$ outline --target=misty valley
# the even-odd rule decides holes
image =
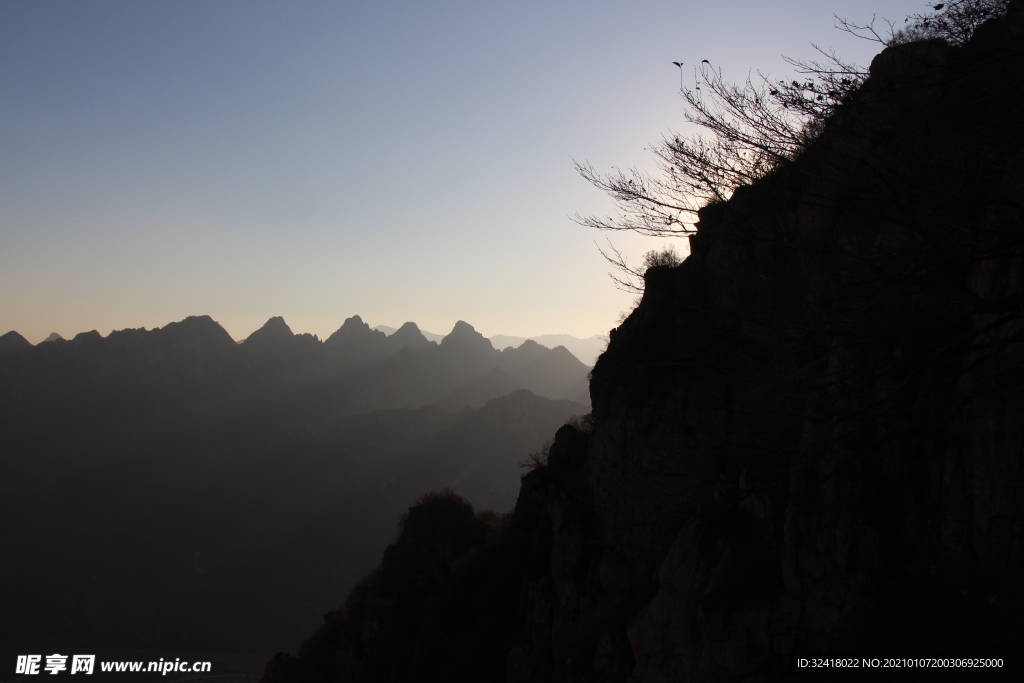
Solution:
[[[426,492],[451,487],[479,509],[507,513],[515,502],[522,462],[572,416],[588,413],[587,367],[562,347],[549,349],[531,341],[501,351],[462,321],[439,343],[427,340],[411,322],[386,337],[354,316],[323,343],[308,334],[295,334],[277,317],[239,344],[209,317],[194,317],[154,330],[121,330],[102,338],[94,332],[32,346],[14,332],[0,338],[0,378],[4,443],[2,535],[13,550],[7,580],[19,588],[6,599],[0,637],[5,644],[51,648],[81,645],[261,652],[295,646],[319,624],[323,613],[344,600],[353,583],[377,565],[402,513]]]

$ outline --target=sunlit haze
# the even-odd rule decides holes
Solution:
[[[635,259],[662,242],[637,236],[601,234],[573,223],[571,215],[613,213],[612,201],[575,174],[573,158],[605,171],[620,166],[654,170],[648,146],[670,130],[687,132],[679,95],[680,73],[692,83],[694,66],[706,59],[732,81],[760,71],[783,77],[792,73],[780,55],[814,58],[811,41],[864,65],[881,46],[836,31],[834,14],[859,22],[896,20],[927,8],[920,0],[676,2],[546,2],[90,2],[4,2],[0,8],[0,333],[15,329],[35,344],[54,331],[69,339],[81,331],[161,326],[190,315],[208,314],[241,340],[272,316],[283,316],[293,331],[327,336],[355,313],[371,325],[399,326],[407,320],[442,334],[461,318],[489,335],[606,334],[634,298],[615,289],[594,243],[607,239]]]

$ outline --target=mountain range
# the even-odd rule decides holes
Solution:
[[[124,329],[102,338],[96,331],[33,346],[13,331],[0,337],[0,427],[5,453],[0,469],[0,535],[19,548],[20,560],[5,567],[5,583],[20,587],[5,603],[0,642],[40,646],[183,647],[253,652],[297,639],[319,622],[322,604],[337,604],[358,578],[370,570],[394,533],[396,520],[426,489],[451,487],[482,508],[505,512],[514,504],[521,462],[565,419],[588,412],[587,367],[563,347],[549,349],[531,341],[501,351],[461,320],[439,343],[426,339],[412,322],[385,336],[354,315],[325,340],[294,332],[277,316],[239,344],[208,316],[196,316],[152,330]]]
[[[487,338],[496,349],[503,350],[509,347],[517,347],[529,340],[549,348],[563,346],[582,362],[587,365],[592,367],[600,353],[606,348],[608,340],[600,335],[595,335],[588,338],[580,338],[564,334],[546,334],[541,336],[527,337],[504,335],[495,335]],[[429,340],[440,342],[444,335],[420,330],[423,336]],[[397,328],[381,325],[372,328],[391,336]]]

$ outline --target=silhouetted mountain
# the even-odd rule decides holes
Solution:
[[[443,339],[445,335],[426,331],[420,331],[424,338],[431,342],[440,343]],[[377,325],[373,329],[381,331],[390,336],[398,331],[395,328],[383,325]],[[411,323],[406,323],[407,325]]]
[[[11,331],[0,337],[0,357],[8,355],[16,355],[28,351],[33,348],[33,345],[15,331]]]
[[[349,371],[364,365],[375,363],[390,355],[391,351],[386,344],[386,334],[372,329],[357,315],[345,320],[342,326],[325,340],[324,347],[331,351],[335,363],[342,369]]]
[[[536,342],[531,340],[525,340],[520,346],[504,348],[501,352],[501,363],[503,367],[512,372],[517,372],[538,361],[545,355],[546,349]]]
[[[339,604],[355,581],[370,572],[379,560],[381,551],[394,534],[395,522],[425,489],[453,488],[479,508],[506,511],[514,504],[524,455],[541,447],[543,435],[583,407],[569,402],[552,402],[522,391],[491,401],[479,409],[453,414],[430,407],[411,410],[385,411],[347,419],[322,440],[334,456],[322,460],[338,474],[321,471],[316,487],[306,487],[301,506],[310,512],[298,521],[295,511],[282,509],[280,514],[294,521],[285,535],[262,539],[262,554],[247,554],[245,562],[197,597],[207,617],[202,628],[209,629],[204,641],[226,640],[224,628],[240,629],[229,634],[239,647],[256,642],[272,647],[274,633],[296,642],[304,633],[302,625],[320,622],[324,603]],[[275,496],[288,490],[287,482],[273,489]],[[273,501],[275,508],[288,501]],[[322,539],[334,539],[328,547]]]
[[[608,339],[600,335],[596,335],[586,338],[578,338],[562,334],[547,334],[531,338],[535,341],[549,348],[554,348],[558,346],[564,346],[577,358],[586,365],[593,366],[601,352],[607,347]]]
[[[520,336],[496,335],[488,338],[494,348],[500,351],[510,347],[518,347],[527,341],[532,341],[548,348],[554,348],[558,346],[564,346],[578,359],[589,367],[593,366],[598,356],[607,346],[607,338],[597,335],[583,339],[564,334],[547,334],[529,338]],[[428,340],[438,342],[442,341],[445,335],[423,332],[423,336]],[[372,328],[383,332],[388,335],[394,334],[397,330],[391,327],[383,325],[379,325]]]
[[[597,358],[607,345],[607,338],[597,335],[583,339],[564,334],[547,334],[529,338],[505,335],[496,335],[489,338],[495,348],[501,350],[511,347],[518,347],[526,341],[533,341],[548,348],[554,348],[558,346],[564,346],[578,359],[589,367],[593,366]]]
[[[428,341],[427,337],[421,332],[416,324],[412,322],[407,322],[400,328],[389,335],[387,340],[390,347],[396,351],[402,348],[421,349],[432,346],[432,342]]]
[[[454,372],[457,364],[462,373],[476,375],[492,367],[498,357],[490,342],[470,325],[462,321],[457,321],[452,330],[440,343],[436,355],[436,362],[441,366]]]
[[[465,387],[465,405],[476,405],[501,395],[495,392],[509,386],[521,387],[552,398],[584,399],[584,404],[589,402],[586,386],[587,367],[569,354],[541,347],[531,341],[520,349],[499,352],[469,324],[459,320],[440,345],[422,346],[418,349],[405,349],[359,375],[350,395],[350,403],[346,409],[351,412],[363,412],[392,407],[409,407],[440,402],[453,407],[459,402],[460,393]],[[515,381],[510,383],[493,370],[502,369]],[[541,377],[543,362],[548,362],[546,377]]]
[[[254,332],[242,342],[253,348],[260,346],[269,347],[273,347],[285,345],[289,343],[294,339],[294,335],[290,328],[285,322],[283,318],[278,316],[270,318],[260,329]]]
[[[293,360],[298,356],[320,352],[321,343],[314,335],[306,334],[294,335],[282,317],[272,317],[261,328],[250,335],[242,344],[244,354],[249,361],[257,364],[286,363]]]
[[[482,514],[450,492],[424,496],[409,510],[376,572],[359,584],[294,656],[280,653],[267,666],[266,683],[297,681],[658,682],[846,680],[849,670],[797,668],[799,659],[851,658],[863,668],[882,653],[925,659],[968,650],[999,663],[982,677],[1017,681],[1024,630],[1024,419],[1024,313],[1023,309],[1024,117],[1020,117],[1024,76],[1024,2],[1011,0],[1008,15],[989,21],[963,47],[932,39],[890,47],[873,59],[868,79],[837,111],[802,154],[726,200],[704,207],[685,263],[648,269],[642,301],[611,337],[592,374],[593,417],[565,424],[522,482],[515,509],[508,519]],[[962,681],[963,672],[943,667],[930,678]]]
[[[355,315],[345,320],[341,327],[326,340],[327,345],[344,345],[359,342],[370,339],[378,341],[383,340],[386,336],[381,332],[371,329],[368,324],[364,323],[359,315]]]
[[[457,349],[471,353],[484,355],[494,351],[492,344],[470,325],[461,320],[456,322],[453,328],[439,344],[442,349]]]
[[[524,388],[522,384],[506,371],[500,368],[494,368],[479,378],[436,401],[436,405],[453,410],[458,410],[469,407],[478,407],[495,397],[502,396]]]
[[[585,402],[589,400],[588,383],[586,377],[586,367],[564,347],[560,346],[550,350],[540,353],[517,369],[515,376],[523,386],[540,395],[576,400],[581,395],[587,396]],[[514,349],[506,349],[505,353],[514,352]],[[524,347],[531,342],[525,342]]]
[[[0,339],[0,423],[6,447],[0,480],[0,534],[22,547],[25,557],[5,575],[20,591],[5,603],[0,638],[4,643],[43,644],[82,643],[126,647],[169,645],[253,649],[297,638],[319,619],[320,603],[340,600],[349,585],[370,569],[392,533],[395,518],[428,487],[452,486],[479,505],[510,507],[514,500],[520,459],[542,445],[542,435],[586,407],[522,392],[517,381],[498,388],[484,379],[498,370],[502,356],[467,323],[458,324],[444,347],[425,339],[411,322],[387,338],[353,316],[326,342],[293,331],[276,316],[239,345],[208,315],[153,329],[123,329],[103,338],[95,331],[34,347],[13,331]],[[455,413],[430,404],[461,389],[474,400],[453,406]],[[325,554],[313,529],[328,529],[340,542]],[[586,374],[574,359],[565,359],[567,384]],[[289,601],[294,581],[309,586],[306,603]],[[367,415],[359,401],[370,394],[375,413]],[[537,360],[555,352],[539,348]]]
[[[55,332],[52,332],[41,343],[43,343],[60,340],[65,340],[62,336]]]

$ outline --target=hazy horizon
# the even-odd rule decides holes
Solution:
[[[322,340],[326,339],[331,333],[341,327],[345,319],[357,316],[373,329],[382,331],[389,336],[405,324],[411,322],[416,324],[422,334],[429,339],[437,341],[451,333],[451,329],[459,321],[455,321],[443,332],[425,329],[414,320],[406,321],[396,325],[372,324],[357,313],[340,320],[335,329],[325,335],[296,329],[284,318],[285,322],[295,335],[306,333],[315,334]],[[115,328],[106,331],[93,329],[89,330],[78,330],[73,333],[67,334],[54,330],[35,341],[23,334],[18,330],[7,330],[2,333],[15,332],[26,338],[33,346],[43,342],[55,334],[65,340],[71,340],[79,334],[94,331],[99,332],[102,337],[107,337],[112,332],[125,329],[139,329],[139,327]],[[558,336],[562,333],[548,333],[528,336],[520,335],[510,335],[501,333],[487,334],[481,332],[485,338],[511,338],[524,340],[548,336]],[[233,332],[224,327],[233,340],[240,342],[262,327],[262,324],[256,328],[240,335]],[[573,335],[564,335],[583,340],[603,336],[598,333],[589,337],[577,337]],[[146,329],[159,329],[171,323],[181,320],[172,321]],[[481,331],[470,321],[461,321],[467,323],[479,332]],[[214,320],[223,327],[225,326],[218,321]],[[284,316],[271,316],[271,318],[276,317]]]
[[[571,160],[588,161],[600,170],[632,166],[654,171],[649,145],[671,130],[687,132],[677,88],[693,67],[704,58],[735,82],[761,71],[785,78],[792,73],[780,55],[814,58],[811,40],[865,65],[881,46],[836,31],[834,13],[860,23],[925,11],[919,2],[647,3],[578,2],[337,4],[135,3],[93,1],[0,4],[0,179],[0,331],[15,330],[35,344],[55,331],[68,339],[83,331],[160,327],[191,315],[211,315],[236,339],[245,338],[272,316],[283,316],[294,331],[328,336],[350,315],[395,328],[410,320],[427,330],[446,331],[463,319],[486,336],[564,334],[584,338],[609,332],[634,298],[614,289],[595,244],[608,236],[577,225],[568,216],[612,213],[612,202],[576,175]],[[610,238],[635,260],[662,241],[618,233]]]

